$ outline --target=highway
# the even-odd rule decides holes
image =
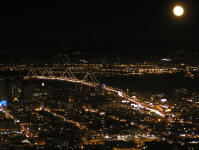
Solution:
[[[115,88],[104,86],[106,87],[103,87],[105,90],[114,92],[115,93],[120,97],[130,101],[137,104],[139,108],[140,108],[144,109],[143,108],[149,111],[153,112],[158,115],[162,117],[165,117],[165,114],[159,110],[151,107],[150,105],[144,103],[139,101],[134,98],[128,96],[127,94],[120,90],[114,89]]]

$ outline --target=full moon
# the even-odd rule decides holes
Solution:
[[[182,16],[184,14],[184,10],[182,6],[175,6],[173,10],[174,15],[178,16]]]

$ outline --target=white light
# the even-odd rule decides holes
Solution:
[[[182,6],[175,6],[173,10],[173,13],[177,16],[182,16],[184,12],[184,10]]]
[[[168,101],[166,100],[168,99],[162,99],[159,101],[164,102]]]
[[[181,137],[185,137],[187,135],[183,134],[180,134]]]
[[[123,97],[123,94],[119,91],[118,90],[118,95],[121,97]]]
[[[127,101],[126,100],[122,100],[122,103],[126,103]]]

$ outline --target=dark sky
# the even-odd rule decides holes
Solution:
[[[146,1],[134,0],[130,3],[85,3],[83,2],[70,4],[72,3],[22,3],[18,2],[12,3],[2,4],[0,13],[2,28],[1,36],[3,44],[1,44],[1,48],[11,48],[11,49],[24,47],[55,46],[59,47],[66,46],[71,44],[75,45],[88,44],[94,45],[101,44],[126,46],[133,50],[136,47],[146,47],[149,45],[156,46],[158,45],[168,47],[172,45],[188,43],[188,44],[199,43],[198,34],[199,36],[199,2],[191,0],[178,0],[178,1],[172,0]],[[172,15],[171,10],[174,4],[179,1],[183,4],[186,12],[185,16],[181,18],[177,18]]]

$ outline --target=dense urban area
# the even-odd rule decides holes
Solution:
[[[23,1],[3,2],[0,11],[1,24],[0,65],[0,150],[113,150],[199,150],[199,43],[199,1],[193,0],[141,1],[137,0],[128,2],[120,1],[90,2],[82,1],[78,2],[72,1],[37,2]]]
[[[159,62],[151,61],[146,61],[135,63],[90,63],[84,58],[74,62],[34,64],[14,64],[0,63],[1,78],[0,83],[0,138],[1,148],[6,149],[18,148],[19,149],[46,149],[50,148],[59,149],[119,149],[153,149],[153,146],[163,146],[168,148],[175,147],[182,149],[191,149],[196,148],[199,144],[199,120],[198,116],[199,100],[199,87],[197,87],[199,71],[198,65],[189,64],[185,62],[175,63],[173,58],[160,58]],[[147,82],[144,85],[141,81]]]

